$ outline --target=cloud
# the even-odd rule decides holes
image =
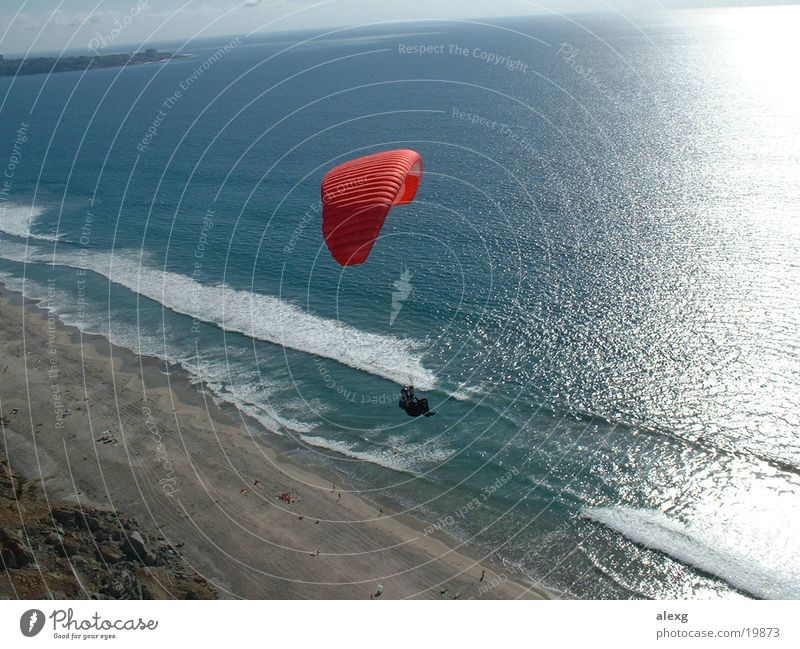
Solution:
[[[246,0],[243,4],[242,6],[246,8],[250,8],[255,7],[261,4],[262,0]]]

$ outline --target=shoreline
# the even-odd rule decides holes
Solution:
[[[19,408],[3,427],[4,447],[13,468],[58,497],[135,516],[152,534],[163,537],[177,549],[187,566],[207,578],[224,598],[367,598],[382,584],[384,598],[552,598],[544,588],[509,574],[495,561],[476,557],[476,550],[440,531],[425,535],[426,523],[405,512],[398,514],[348,488],[342,479],[323,467],[302,467],[291,461],[258,432],[264,427],[233,406],[215,404],[183,368],[115,345],[101,335],[84,333],[49,313],[44,305],[0,284],[0,345],[4,359],[0,372],[0,405],[5,415]],[[97,442],[109,430],[112,443]],[[278,499],[283,492],[291,495],[289,503]]]
[[[51,57],[43,56],[27,56],[20,59],[6,59],[0,62],[0,78],[38,75],[43,74],[57,74],[67,72],[83,72],[87,70],[94,70],[133,67],[155,63],[161,63],[188,58],[192,55],[172,52],[145,51],[100,54],[95,48],[103,49],[109,44],[103,44],[94,37],[90,43],[89,51],[94,54]],[[93,51],[91,43],[96,41]]]

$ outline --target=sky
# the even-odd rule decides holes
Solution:
[[[788,0],[0,0],[0,53],[5,55],[66,50],[86,50],[99,40],[115,46],[177,40],[200,37],[246,34],[256,31],[277,31],[357,25],[396,20],[520,16],[554,12],[569,13],[608,11],[626,12],[648,10],[662,11],[704,5],[788,4]]]

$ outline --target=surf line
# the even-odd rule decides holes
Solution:
[[[210,234],[214,227],[215,210],[209,207],[203,217],[198,239],[194,253],[195,260],[191,276],[194,281],[192,293],[192,322],[191,331],[195,336],[195,341],[200,332],[201,322],[196,315],[200,312],[202,301],[198,294],[198,290],[201,286],[200,279],[203,269],[202,262],[209,239]]]
[[[3,180],[0,186],[0,222],[5,218],[11,190],[16,169],[22,159],[23,146],[27,141],[27,134],[30,124],[26,122],[21,122],[19,127],[16,132],[12,147],[12,151],[5,168],[3,176]],[[2,238],[2,231],[0,231],[0,238]]]

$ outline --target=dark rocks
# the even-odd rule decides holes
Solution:
[[[44,498],[36,487],[10,472],[7,464],[0,458],[0,577],[0,598],[46,599],[55,595],[62,599],[216,598],[216,593],[209,583],[186,568],[178,552],[168,539],[148,539],[135,520],[123,516],[118,513]],[[24,526],[19,522],[22,511]]]
[[[59,546],[58,545],[57,551],[60,555],[66,557],[70,557],[75,555],[79,553],[80,549],[78,544],[74,540],[70,538],[64,538]]]
[[[97,554],[100,560],[110,563],[115,563],[122,560],[125,556],[123,552],[117,547],[109,545],[100,545],[97,550]]]
[[[2,562],[6,569],[14,569],[21,568],[28,564],[33,562],[34,558],[33,554],[20,538],[14,533],[0,527],[0,554],[2,557]]]
[[[121,564],[108,578],[104,579],[100,585],[99,592],[107,598],[112,599],[143,599],[142,585],[136,575],[133,567],[129,564]]]
[[[49,533],[44,540],[46,544],[51,545],[59,545],[62,539],[61,535],[54,531]]]
[[[93,532],[100,531],[102,525],[101,521],[99,517],[91,514],[84,513],[82,517],[85,528]]]
[[[156,555],[151,551],[142,535],[137,531],[132,531],[122,545],[122,549],[126,557],[132,561],[139,561],[149,566],[156,565],[157,561]]]
[[[133,531],[129,536],[129,540],[135,550],[139,553],[143,553],[147,551],[146,543],[142,535],[137,531]]]
[[[77,521],[76,513],[74,510],[65,508],[53,508],[51,511],[53,519],[58,523],[67,528],[75,528]]]

